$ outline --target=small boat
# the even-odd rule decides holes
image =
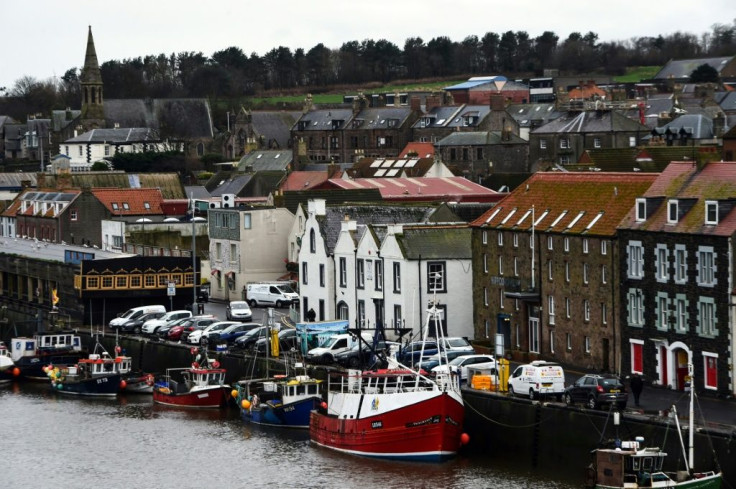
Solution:
[[[23,337],[12,338],[10,346],[12,359],[19,370],[18,378],[27,380],[48,381],[47,373],[43,369],[50,364],[61,368],[76,365],[79,360],[85,358],[88,353],[82,346],[81,337],[70,332],[45,332],[35,334],[33,338]]]
[[[108,397],[117,396],[123,385],[123,378],[119,368],[123,361],[121,357],[113,358],[98,342],[93,353],[86,358],[79,361],[76,365],[62,368],[50,365],[44,368],[51,381],[52,388],[58,393],[85,396]]]
[[[121,375],[121,383],[120,385],[122,393],[141,394],[150,394],[153,392],[154,378],[153,374],[133,370],[132,365],[133,361],[132,357],[125,355],[120,346],[116,345],[115,348],[115,368]]]
[[[460,391],[459,378],[451,372],[441,372],[434,378],[427,377],[424,373],[390,361],[389,368],[368,371],[350,370],[333,382],[333,376],[328,379],[327,402],[311,413],[310,426],[310,439],[315,444],[346,453],[379,458],[425,461],[441,461],[456,455],[462,443],[468,442],[468,436],[462,432],[464,416],[464,406]],[[423,332],[426,339],[430,321],[439,318],[439,309],[432,303]]]
[[[10,352],[2,341],[0,344],[0,385],[6,384],[11,382],[19,375],[20,371],[13,361]]]
[[[270,378],[243,380],[236,383],[233,394],[240,409],[243,421],[261,425],[308,429],[311,411],[319,406],[322,401],[320,390],[322,381],[303,375],[288,377],[284,375],[278,375]]]
[[[586,474],[586,487],[597,489],[677,488],[684,489],[720,489],[722,482],[722,471],[695,472],[694,467],[694,428],[693,424],[694,414],[694,387],[690,385],[689,436],[689,450],[686,451],[674,404],[671,412],[676,422],[685,461],[685,471],[668,472],[664,470],[667,454],[660,447],[643,447],[644,437],[638,437],[633,441],[619,441],[613,447],[601,448],[592,451],[593,461]],[[690,379],[693,379],[693,366],[689,363],[688,368]]]
[[[217,360],[209,360],[206,355],[206,349],[200,352],[195,346],[191,351],[195,358],[190,367],[167,369],[165,375],[161,378],[156,380],[153,387],[153,399],[155,403],[171,406],[191,408],[220,408],[225,406],[230,392],[230,387],[224,383],[226,370],[221,368]]]

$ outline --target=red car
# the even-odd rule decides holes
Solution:
[[[219,320],[214,316],[204,317],[198,316],[196,317],[190,318],[182,323],[171,328],[168,332],[167,339],[171,341],[176,341],[183,340],[182,335],[190,332],[199,327],[204,327]]]

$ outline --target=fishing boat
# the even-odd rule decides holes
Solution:
[[[310,414],[310,439],[315,444],[346,453],[379,458],[425,461],[441,461],[455,455],[462,444],[468,441],[468,436],[462,432],[464,416],[464,404],[461,396],[458,376],[449,371],[440,373],[433,379],[423,373],[390,360],[388,368],[371,371],[350,370],[346,373],[328,379],[327,401]],[[439,310],[433,301],[428,311],[427,321],[423,329],[423,336],[426,340],[430,322],[439,319]]]
[[[165,375],[161,378],[156,380],[153,387],[153,399],[155,403],[171,406],[190,408],[220,408],[225,406],[230,392],[230,387],[225,384],[225,378],[226,370],[222,368],[217,360],[208,360],[206,350],[200,351],[196,347],[191,350],[195,358],[190,367],[167,369]]]
[[[303,375],[288,377],[284,375],[277,375],[271,378],[244,380],[237,382],[233,394],[240,409],[243,421],[255,424],[305,429],[309,429],[310,412],[318,407],[322,401],[320,390],[322,381]]]
[[[6,384],[12,382],[14,379],[20,372],[13,361],[10,352],[2,341],[0,344],[0,385]]]
[[[139,370],[133,370],[133,361],[132,357],[125,355],[120,346],[116,344],[115,349],[115,368],[121,375],[121,381],[120,385],[122,393],[137,394],[152,394],[153,390],[154,380],[153,374],[143,372]]]
[[[10,346],[12,359],[19,370],[18,379],[45,381],[49,380],[47,374],[43,369],[50,364],[61,368],[76,365],[79,360],[86,357],[88,353],[82,346],[81,337],[70,332],[44,332],[35,334],[32,338],[24,337],[12,338]]]
[[[722,481],[722,474],[720,470],[699,472],[694,470],[694,389],[691,384],[690,390],[688,450],[686,450],[674,404],[671,411],[676,423],[685,462],[685,469],[670,473],[664,470],[666,459],[668,454],[658,447],[645,447],[643,437],[638,437],[633,441],[618,441],[615,446],[593,450],[593,461],[588,469],[586,487],[597,489],[679,488],[684,489],[720,489]],[[688,374],[693,380],[693,365],[688,364]]]
[[[62,367],[50,365],[43,368],[51,381],[52,388],[58,393],[83,396],[108,397],[116,397],[123,385],[123,378],[120,369],[123,359],[119,357],[113,358],[103,347],[98,342],[93,352],[86,358],[79,360],[75,366]]]

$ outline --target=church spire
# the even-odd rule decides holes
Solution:
[[[103,85],[101,73],[98,62],[91,29],[89,25],[88,38],[85,57],[85,62],[80,76],[80,80],[82,95],[82,109],[81,120],[85,130],[105,127],[103,101]]]

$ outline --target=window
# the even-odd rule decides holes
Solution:
[[[658,282],[665,282],[669,279],[668,268],[668,250],[666,245],[662,244],[658,244],[656,249],[655,256],[656,278]]]
[[[249,213],[244,213],[243,216],[244,229],[251,229],[252,226],[251,221],[252,223],[252,215]]]
[[[636,137],[634,136],[630,136],[629,139],[629,147],[636,147]]]
[[[569,252],[570,251],[569,238],[570,237],[565,237],[563,241],[564,250],[565,252]]]
[[[82,145],[78,145],[78,154],[79,156],[83,156],[83,147]]]
[[[484,273],[488,273],[488,265],[487,254],[484,253],[483,256],[483,265]]]
[[[513,259],[513,264],[514,276],[517,277],[519,276],[518,269],[518,261],[517,257],[514,256]]]
[[[503,256],[499,256],[498,259],[498,273],[499,275],[503,275]]]
[[[488,234],[486,230],[485,229],[482,233],[482,244],[486,245],[488,241],[487,242]]]
[[[600,305],[601,309],[601,321],[603,325],[607,324],[607,308],[605,303],[601,303]]]
[[[446,292],[445,262],[427,262],[427,273],[428,287],[427,289],[429,293],[440,292]]]
[[[306,262],[302,262],[302,284],[308,284],[308,277],[307,279],[308,273],[308,263]]]
[[[565,280],[568,284],[570,281],[570,269],[569,262],[565,261]]]
[[[77,221],[78,219],[78,213],[76,209],[74,209],[70,211],[70,220],[73,221]]]
[[[705,201],[705,225],[714,225],[718,224],[719,219],[718,218],[718,201]]]
[[[218,242],[215,245],[215,259],[218,260],[222,260],[222,243]]]
[[[487,286],[483,288],[484,301],[484,305],[487,306],[489,305],[489,299]]]
[[[601,255],[606,255],[607,253],[607,241],[603,240],[601,242]]]
[[[548,262],[548,280],[551,281],[553,280],[553,261],[551,260],[549,261]]]
[[[505,297],[505,293],[504,289],[499,289],[499,307],[500,309],[504,309],[505,306],[504,301]]]
[[[606,284],[607,282],[607,269],[606,265],[602,265],[601,268],[601,282],[602,284]]]
[[[678,200],[669,200],[668,203],[667,224],[675,224],[678,222],[679,212],[678,207],[679,209]]]
[[[565,300],[565,315],[567,319],[569,319],[571,315],[571,303],[570,298],[566,297]]]
[[[546,149],[547,147],[547,141],[544,139],[540,139],[539,144],[540,142],[540,149]]]
[[[487,318],[484,322],[484,326],[485,338],[489,338],[490,336],[490,322]]]
[[[514,233],[513,236],[513,245],[514,247],[518,247],[518,233]]]
[[[591,349],[590,337],[586,336],[585,335],[584,342],[585,353],[590,355]]]
[[[357,313],[358,317],[357,318],[359,327],[363,328],[368,326],[366,323],[366,309],[364,300],[358,300],[358,309]]]
[[[347,287],[347,274],[346,257],[339,257],[339,283],[340,287]]]
[[[568,155],[561,155],[559,158],[559,162],[561,165],[565,165],[570,164],[570,156]]]
[[[637,198],[635,202],[636,212],[635,220],[638,222],[642,222],[646,220],[646,199],[641,198]]]
[[[572,335],[571,333],[567,333],[566,336],[566,347],[567,351],[571,351],[572,349]]]
[[[583,284],[588,284],[589,280],[589,272],[588,274],[589,267],[587,263],[584,263],[583,266]]]
[[[630,289],[627,295],[628,297],[628,325],[640,327],[644,325],[643,311],[643,295],[641,289]]]
[[[553,330],[549,332],[549,343],[550,353],[554,354],[555,352],[555,337],[554,335],[555,331]]]
[[[375,290],[379,291],[383,290],[383,262],[379,260],[375,260]]]
[[[477,148],[476,149],[476,160],[482,160],[483,158],[483,148],[479,147]]]
[[[687,253],[686,249],[684,245],[675,245],[675,250],[674,254],[675,262],[675,275],[674,279],[676,283],[684,284],[687,280],[686,271],[687,273],[687,266],[686,261],[687,257]]]
[[[684,294],[677,294],[675,298],[675,330],[680,333],[687,333],[687,301],[685,298]]]
[[[319,268],[319,277],[320,285],[321,287],[325,287],[325,265],[320,263]]]
[[[151,208],[151,206],[149,202],[144,202],[144,208],[148,210],[152,209]]]
[[[403,326],[402,314],[402,310],[401,305],[394,305],[393,312],[394,310],[394,328],[398,330],[400,328]]]
[[[568,149],[569,147],[569,140],[565,138],[561,138],[559,141],[560,145],[560,149]]]
[[[310,229],[310,252],[312,253],[316,253],[316,234],[314,229]]]
[[[643,247],[640,241],[630,241],[627,247],[627,274],[628,278],[643,278],[643,273],[644,260],[643,257]]]
[[[588,238],[583,238],[582,243],[582,250],[584,254],[588,254],[589,249],[589,245]]]
[[[393,266],[393,291],[396,293],[401,292],[401,272],[400,263],[394,261]]]
[[[365,276],[365,263],[364,259],[357,259],[357,282],[356,287],[361,289],[364,288]]]
[[[539,321],[529,321],[529,353],[539,353]]]
[[[583,302],[584,318],[585,322],[590,321],[590,304],[589,300],[585,299]]]
[[[667,331],[669,327],[669,299],[666,293],[658,292],[656,300],[656,329],[663,331]]]
[[[122,205],[124,210],[130,210],[130,206],[129,206],[128,202],[123,202]]]
[[[113,210],[118,210],[119,208],[118,203],[113,202],[112,204],[111,202],[111,206]]]
[[[701,297],[698,304],[698,324],[697,331],[701,336],[714,337],[718,335],[718,330],[716,329],[715,306],[714,299],[711,298]]]
[[[237,244],[231,243],[230,248],[230,262],[235,264],[238,260]]]
[[[346,320],[349,319],[349,309],[346,303],[341,301],[338,305],[337,308],[337,319],[342,319]]]
[[[547,239],[547,246],[548,250],[552,251],[553,249],[553,240],[552,236],[548,236]]]
[[[503,237],[503,233],[501,232],[499,232],[498,235],[498,246],[503,246],[503,241],[504,241]]]
[[[698,250],[698,285],[712,286],[716,284],[715,277],[716,266],[715,265],[715,255],[712,247],[701,246]]]
[[[555,307],[554,296],[550,295],[548,297],[548,324],[550,325],[554,325],[555,323]]]
[[[601,148],[601,139],[596,137],[593,141],[594,148]]]

